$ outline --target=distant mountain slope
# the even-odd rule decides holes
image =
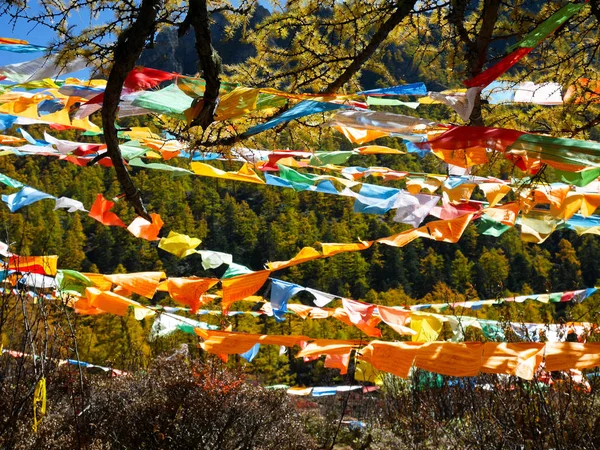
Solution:
[[[144,50],[140,58],[140,65],[168,71],[176,72],[186,75],[194,75],[199,71],[198,62],[194,46],[195,42],[193,30],[190,31],[179,40],[176,28],[168,28],[158,34],[153,48]],[[215,21],[211,27],[213,45],[221,57],[224,64],[236,64],[245,61],[248,57],[254,55],[252,46],[241,42],[242,34],[238,29],[231,39],[226,39],[224,30],[225,20],[222,15],[214,15]],[[250,21],[250,28],[254,26],[270,14],[265,7],[257,6]]]

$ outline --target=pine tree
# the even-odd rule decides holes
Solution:
[[[569,241],[562,239],[559,243],[559,250],[555,255],[551,281],[553,291],[561,291],[579,289],[583,287],[583,282],[581,269],[581,265],[578,259],[575,250]]]
[[[460,250],[457,250],[454,259],[451,263],[450,268],[450,278],[452,287],[462,293],[465,293],[472,282],[472,272],[474,264],[466,258]]]
[[[84,250],[86,242],[86,236],[84,233],[79,214],[73,214],[71,220],[71,224],[66,230],[66,234],[62,248],[60,249],[59,260],[62,267],[74,270],[81,270],[83,264],[86,258]]]
[[[485,249],[474,267],[475,277],[475,282],[477,290],[484,298],[493,298],[502,295],[505,288],[505,284],[509,274],[509,266],[508,261],[502,250],[496,249],[489,250]]]

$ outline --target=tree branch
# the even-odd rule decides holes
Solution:
[[[199,67],[203,74],[202,76],[206,82],[205,92],[202,98],[202,107],[199,113],[193,120],[189,127],[199,126],[205,129],[214,121],[214,117],[218,102],[220,87],[220,75],[222,71],[221,59],[211,43],[210,25],[207,8],[207,4],[206,0],[189,0],[189,11],[184,21],[177,32],[180,39],[188,30],[191,25],[194,29],[196,43],[195,44],[196,51],[199,61]]]
[[[328,85],[322,92],[326,94],[334,94],[358,72],[367,60],[371,57],[381,44],[401,21],[413,10],[416,0],[400,0],[394,12],[373,35],[368,45],[355,57],[353,61],[339,77]]]
[[[104,95],[103,106],[101,111],[105,142],[107,146],[107,152],[113,163],[116,172],[117,178],[123,189],[127,200],[132,206],[137,214],[147,220],[151,219],[143,203],[140,191],[133,182],[121,155],[115,121],[124,82],[130,71],[134,68],[147,40],[155,32],[155,22],[162,0],[142,0],[137,18],[130,27],[119,36],[114,52],[114,62],[109,75]]]

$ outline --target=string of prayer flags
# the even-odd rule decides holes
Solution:
[[[62,359],[58,361],[58,367],[66,364],[73,365],[81,367],[85,369],[99,369],[107,373],[114,377],[116,376],[127,375],[128,373],[124,371],[107,367],[95,365],[87,362],[74,359]],[[0,349],[0,354],[7,354],[15,358],[33,357],[33,355],[17,351],[5,349]]]
[[[488,85],[516,64],[521,59],[534,49],[537,45],[584,7],[586,3],[567,3],[518,42],[507,49],[510,53],[491,67],[474,77],[463,82],[466,87],[484,87]]]
[[[521,170],[534,174],[540,169],[542,162],[563,172],[580,172],[587,169],[600,167],[600,145],[594,142],[571,139],[534,135],[514,130],[480,127],[454,127],[425,143],[416,145],[426,146],[441,159],[450,164],[466,168],[488,162],[487,151],[491,150],[503,153],[506,158],[511,161]]]

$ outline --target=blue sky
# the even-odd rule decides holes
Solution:
[[[22,21],[14,28],[9,23],[9,17],[2,15],[0,18],[0,37],[23,39],[28,41],[32,44],[41,45],[47,45],[53,38],[53,33],[45,27],[39,26],[35,27]],[[42,55],[37,53],[29,54],[21,54],[4,51],[0,53],[0,66],[29,60]]]
[[[0,37],[21,39],[26,40],[32,44],[46,46],[54,39],[55,35],[49,28],[22,20],[18,21],[16,26],[10,22],[10,17],[6,15],[0,15]],[[4,51],[0,53],[0,66],[30,60],[43,55],[43,53],[21,54]],[[69,20],[69,24],[78,27],[85,27],[89,25],[90,21],[89,13],[82,11],[82,12],[73,14]],[[36,2],[31,2],[31,6],[27,12],[32,15],[40,11],[40,9]]]
[[[0,37],[22,39],[27,41],[31,44],[45,46],[51,43],[55,37],[55,33],[47,27],[23,20],[19,20],[16,25],[10,21],[9,15],[0,15]],[[22,62],[30,60],[44,56],[44,52],[23,54],[6,51],[0,51],[0,66]],[[85,10],[78,13],[74,13],[69,19],[69,25],[73,25],[79,28],[84,28],[90,25],[90,20],[89,11]],[[59,78],[63,79],[68,76],[71,76],[82,79],[86,79],[90,77],[90,70],[84,70],[62,76]],[[31,6],[28,11],[31,16],[41,11],[40,8],[36,2],[31,2]],[[107,17],[109,13],[100,14],[100,19],[95,20],[96,25],[101,20],[102,16]],[[8,82],[5,84],[12,84]]]

